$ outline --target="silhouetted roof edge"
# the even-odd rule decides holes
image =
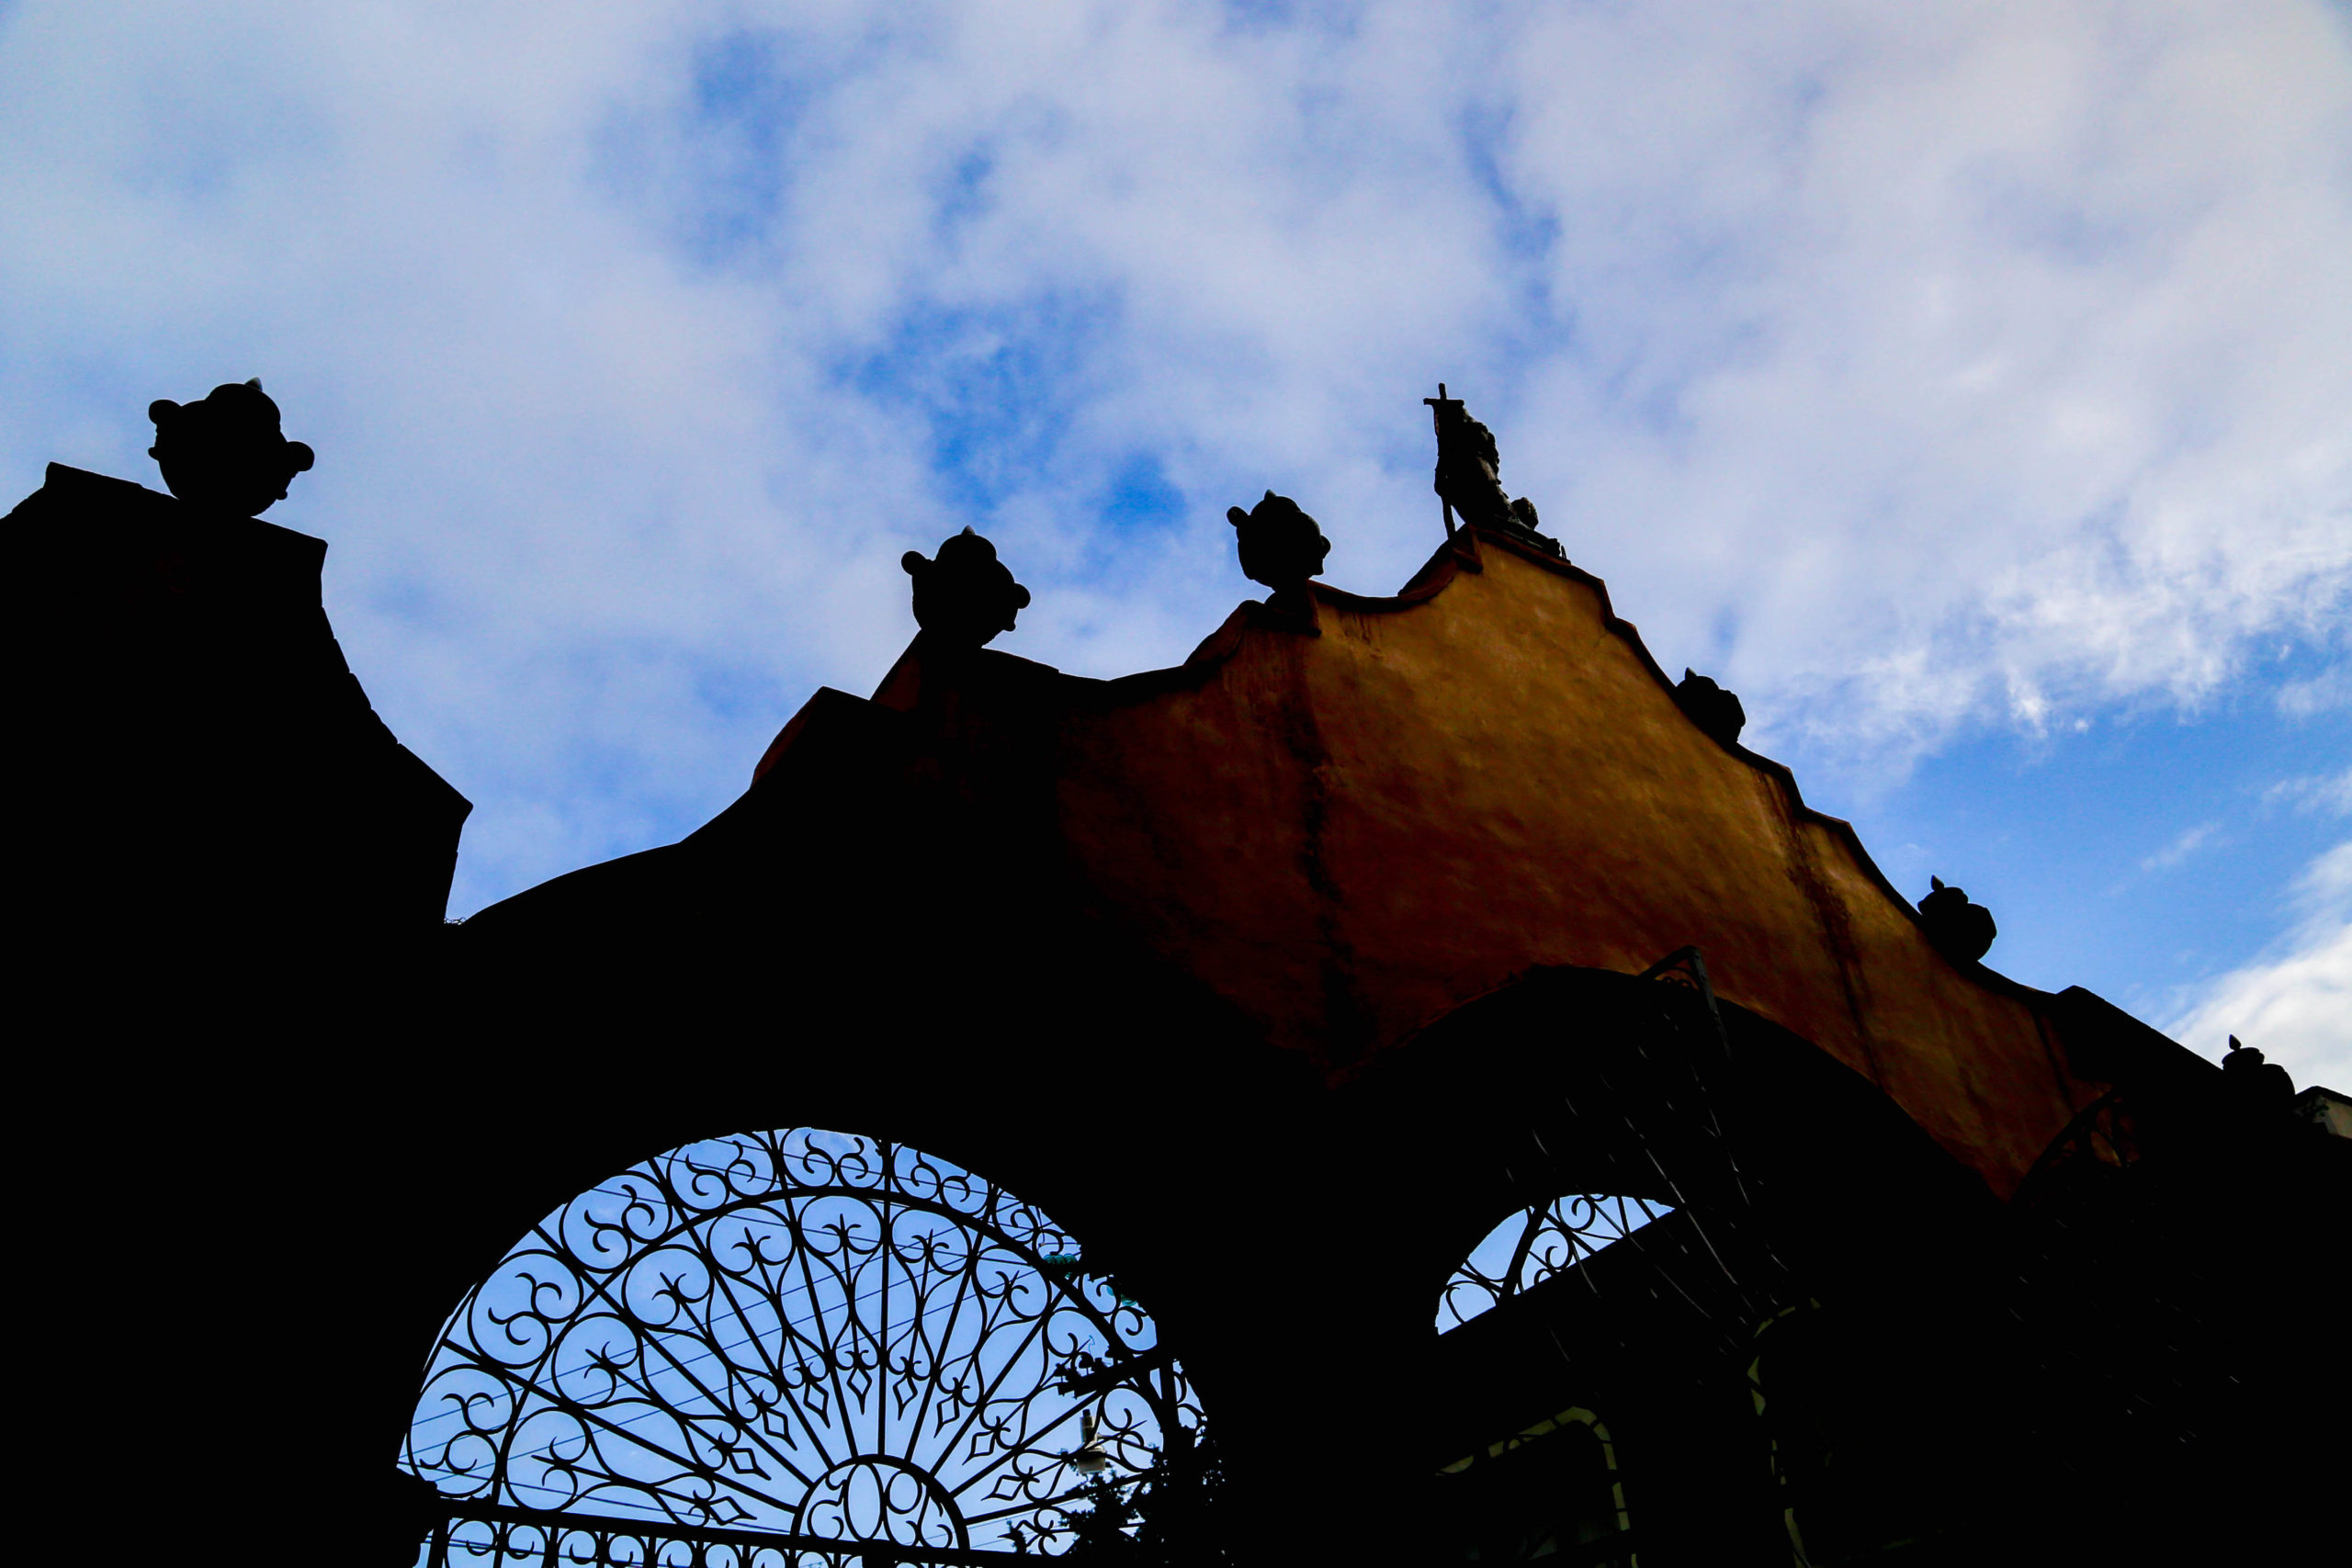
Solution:
[[[1616,615],[1605,581],[1564,558],[1548,556],[1498,533],[1466,525],[1458,536],[1440,547],[1394,603],[1398,609],[1430,601],[1463,569],[1461,537],[1469,536],[1473,553],[1480,542],[1502,547],[1521,559],[1589,587],[1600,600],[1604,626],[1625,643],[1671,700],[1677,685],[1645,646],[1635,624]],[[1784,791],[1793,814],[1828,829],[1843,844],[1875,886],[1925,935],[1925,923],[1915,903],[1895,887],[1871,856],[1850,821],[1816,809],[1807,803],[1790,766],[1739,744],[1716,741],[1724,750],[1776,781]],[[1977,961],[1960,962],[1938,952],[1954,968],[1981,986],[2046,1013],[2052,1012],[2052,994],[2019,982]],[[1473,562],[1469,570],[1484,570]]]
[[[1466,524],[1436,550],[1396,595],[1362,595],[1318,581],[1308,584],[1318,602],[1363,615],[1396,614],[1434,603],[1461,572],[1482,573],[1477,549],[1490,546],[1590,589],[1599,599],[1604,627],[1622,638],[1671,701],[1677,686],[1646,647],[1635,625],[1615,614],[1606,581],[1564,558],[1550,556],[1498,532]],[[1311,631],[1256,600],[1246,601],[1179,666],[1102,680],[1063,674],[1063,680],[1096,688],[1102,700],[1118,703],[1172,688],[1197,684],[1238,650],[1244,631],[1253,626]],[[1789,765],[1733,742],[1722,748],[1774,781],[1784,790],[1792,815],[1827,828],[1843,844],[1871,882],[1924,934],[1924,922],[1915,904],[1895,887],[1866,849],[1852,823],[1808,806]],[[2013,979],[1978,962],[1958,962],[1939,952],[1939,956],[1977,984],[2049,1015],[2052,995]]]
[[[1599,600],[1604,626],[1625,643],[1671,701],[1677,686],[1650,652],[1634,624],[1616,615],[1605,581],[1564,558],[1552,556],[1496,531],[1464,524],[1393,596],[1361,595],[1320,581],[1307,584],[1317,602],[1363,615],[1397,614],[1434,603],[1461,572],[1483,573],[1480,547],[1492,547],[1590,589]],[[1200,684],[1238,653],[1248,629],[1281,630],[1295,635],[1320,636],[1314,625],[1256,600],[1246,600],[1180,664],[1106,678],[1074,675],[1043,663],[993,649],[979,650],[978,660],[1009,668],[1020,665],[1029,678],[1059,685],[1066,694],[1091,705],[1116,706]],[[1737,744],[1714,742],[1781,786],[1793,817],[1821,825],[1835,836],[1880,893],[1925,936],[1924,921],[1916,906],[1885,875],[1849,821],[1809,806],[1789,765]],[[2055,995],[2016,980],[1979,962],[1956,960],[1938,950],[1938,956],[1973,983],[2052,1019],[2067,1012]],[[876,690],[879,700],[917,659],[919,640],[903,651]],[[787,724],[759,764],[763,773],[788,748],[792,724]]]

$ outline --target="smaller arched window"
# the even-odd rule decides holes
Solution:
[[[1675,1212],[1667,1204],[1642,1198],[1574,1192],[1508,1218],[1490,1232],[1451,1275],[1442,1293],[1437,1314],[1437,1330],[1446,1332],[1544,1281],[1563,1273],[1649,1224]]]

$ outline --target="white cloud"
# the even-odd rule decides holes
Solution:
[[[2297,813],[2319,813],[2340,817],[2352,815],[2352,766],[2335,775],[2312,775],[2282,780],[2266,788],[2261,798],[2266,807],[2290,804]]]
[[[2186,1001],[2165,1031],[2193,1048],[2218,1059],[2233,1034],[2289,1069],[2300,1088],[2319,1082],[2342,1090],[2352,1085],[2352,840],[2322,854],[2300,878],[2291,896],[2300,919],[2286,939],[2259,959],[2205,984]]]
[[[1892,767],[1976,717],[2040,729],[2115,699],[2198,704],[2245,673],[2250,648],[2324,638],[2352,607],[2352,61],[2342,17],[2312,0],[1626,7],[1356,6],[1257,18],[1204,6],[465,5],[363,1],[339,6],[20,5],[0,27],[0,479],[26,491],[51,457],[143,478],[146,400],[260,373],[322,457],[281,516],[330,537],[336,625],[394,727],[476,798],[458,906],[676,832],[720,805],[809,686],[870,684],[909,628],[897,553],[977,521],[1039,594],[1012,648],[1094,673],[1176,659],[1242,593],[1222,509],[1273,484],[1322,517],[1348,586],[1391,589],[1434,541],[1422,395],[1442,376],[1498,429],[1506,471],[1673,664],[1708,666],[1742,690],[1760,743],[1798,731]],[[1182,505],[1146,527],[1102,523],[1118,477],[1147,457]]]
[[[2302,719],[2352,706],[2352,672],[2339,666],[2309,679],[2286,682],[2278,689],[2276,703],[2281,715],[2291,719]]]
[[[2210,842],[2223,825],[2215,819],[2196,825],[2184,830],[2162,849],[2141,861],[2142,870],[2151,872],[2168,869],[2177,865]]]

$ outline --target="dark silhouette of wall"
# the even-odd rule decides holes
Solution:
[[[1783,786],[1762,761],[1699,733],[1592,581],[1474,517],[1411,602],[1367,602],[1285,577],[1288,607],[1248,606],[1182,670],[1091,683],[982,647],[1027,598],[977,539],[922,563],[918,583],[985,587],[988,615],[934,614],[874,702],[822,691],[780,735],[742,798],[683,841],[565,875],[448,929],[440,922],[464,802],[383,729],[336,648],[319,600],[321,542],[253,518],[306,465],[253,388],[157,414],[171,497],[62,468],[13,514],[47,997],[17,1125],[57,1197],[37,1249],[55,1348],[34,1386],[40,1495],[73,1524],[267,1562],[404,1562],[433,1515],[392,1465],[442,1316],[533,1222],[648,1154],[746,1128],[821,1125],[930,1149],[1038,1204],[1146,1303],[1195,1382],[1227,1461],[1228,1518],[1243,1562],[1429,1562],[1449,1543],[1429,1488],[1436,1466],[1532,1416],[1598,1399],[1645,1494],[1644,1563],[1787,1562],[1784,1504],[1844,1561],[2075,1561],[2104,1542],[2244,1544],[2324,1472],[2282,1434],[2301,1394],[2291,1359],[2325,1339],[2312,1235],[2343,1201],[2346,1151],[2085,993],[2041,994],[1939,953],[1846,838],[1792,806],[1744,840],[1688,808],[1759,801]],[[1586,1279],[1626,1287],[1598,1308],[1555,1280],[1441,1342],[1430,1321],[1447,1270],[1514,1207],[1587,1189],[1672,1197],[1676,1218]],[[1613,634],[1571,640],[1615,695],[1532,704],[1528,605]],[[1639,969],[1697,926],[1728,980],[1721,1010]],[[1491,714],[1493,789],[1444,781],[1468,742],[1408,730]],[[2103,1159],[2080,1118],[2129,1103],[2134,1154]],[[1633,875],[1588,848],[1620,824],[1657,824]],[[1441,615],[1406,624],[1444,592],[1486,629],[1448,641]],[[1776,868],[1786,842],[1813,871],[1860,868],[1811,894]],[[1801,963],[1831,906],[1850,911],[1840,951]],[[1343,856],[1348,811],[1387,798],[1375,836]],[[1541,764],[1514,761],[1541,725],[1580,727]],[[1467,798],[1520,837],[1463,836]],[[1454,900],[1399,915],[1389,894]],[[1731,847],[1765,871],[1719,876]]]
[[[20,729],[16,754],[36,929],[26,953],[38,1003],[19,1028],[18,1145],[45,1188],[31,1268],[50,1333],[31,1371],[32,1478],[68,1558],[197,1552],[290,1561],[398,1517],[411,1492],[385,1465],[381,1415],[414,1380],[412,1321],[428,1310],[403,1292],[390,1230],[432,1017],[420,1004],[435,965],[466,799],[391,736],[348,667],[322,605],[324,541],[255,519],[313,458],[278,433],[277,408],[251,383],[187,404],[156,403],[157,457],[175,495],[62,466],[8,515]]]
[[[45,486],[10,513],[6,522],[23,581],[40,585],[17,606],[34,657],[36,787],[50,821],[70,829],[57,848],[75,870],[56,886],[88,888],[105,905],[136,886],[139,920],[198,936],[228,924],[301,922],[303,940],[371,942],[387,934],[427,931],[442,919],[468,802],[396,739],[374,712],[334,638],[321,601],[324,541],[255,520],[214,516],[128,482],[52,465]]]

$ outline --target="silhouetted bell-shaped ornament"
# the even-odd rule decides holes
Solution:
[[[1246,513],[1238,506],[1228,508],[1227,519],[1236,529],[1239,560],[1246,576],[1283,595],[1296,595],[1320,572],[1330,546],[1315,521],[1291,500],[1269,491],[1255,507]]]
[[[164,399],[150,404],[149,414],[156,428],[156,441],[150,450],[171,493],[195,509],[222,516],[251,519],[286,495],[292,478],[313,468],[316,454],[304,443],[288,441],[282,434],[279,409],[256,378],[244,383],[219,385],[205,398],[186,405]]]
[[[1961,961],[1977,961],[1989,950],[1998,931],[1990,911],[1983,906],[1969,902],[1963,890],[1945,886],[1939,878],[1931,876],[1932,891],[1919,901],[1917,907],[1929,941],[1949,956]]]
[[[967,526],[960,534],[944,540],[933,559],[910,550],[902,557],[901,565],[913,580],[913,615],[924,633],[947,648],[977,650],[1001,633],[1014,628],[1018,611],[1030,605],[1031,594],[998,558],[992,545]]]
[[[1676,699],[1685,713],[1700,729],[1727,748],[1736,744],[1745,724],[1745,711],[1739,698],[1709,677],[1699,676],[1687,666],[1684,679],[1675,687]]]

